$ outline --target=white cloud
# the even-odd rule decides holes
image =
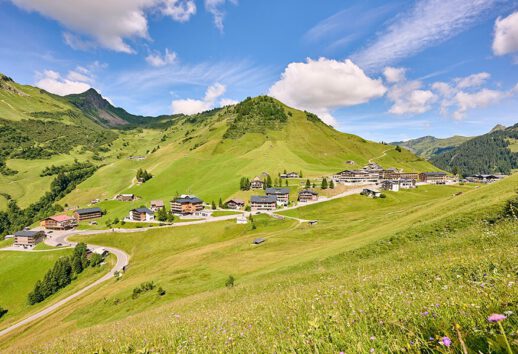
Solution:
[[[69,32],[64,32],[63,35],[63,39],[66,44],[73,49],[85,51],[92,49],[96,47],[96,45],[94,42],[82,39],[80,37]]]
[[[217,29],[222,33],[224,29],[224,25],[223,21],[225,16],[225,12],[222,8],[225,4],[227,0],[205,0],[205,8],[208,12],[212,14],[214,19],[214,23]],[[230,4],[236,5],[238,4],[238,0],[229,0]]]
[[[194,0],[170,0],[165,2],[164,6],[162,9],[162,13],[166,15],[171,16],[175,21],[182,22],[187,22],[192,16],[196,14],[196,5]]]
[[[387,80],[396,78],[397,79],[396,83],[389,90],[387,96],[393,103],[393,104],[389,110],[390,113],[398,115],[407,114],[422,114],[432,109],[432,105],[436,102],[437,96],[431,90],[422,90],[422,83],[419,81],[406,81],[406,79],[400,75],[401,71],[396,71],[399,69],[391,68],[395,71],[390,71]],[[394,77],[392,76],[395,73],[400,73]]]
[[[84,92],[91,88],[90,82],[93,80],[76,71],[70,71],[65,79],[57,71],[47,70],[38,75],[39,79],[35,85],[49,92],[62,96],[70,94],[75,94]]]
[[[415,6],[409,11],[398,16],[385,30],[381,31],[377,38],[366,47],[355,54],[352,59],[363,68],[380,68],[417,53],[428,47],[444,42],[472,25],[488,10],[496,4],[499,0],[474,0],[470,1],[462,0],[418,0]]]
[[[184,114],[188,115],[200,113],[211,109],[215,107],[216,100],[224,94],[226,90],[225,86],[217,82],[216,84],[209,86],[206,91],[204,98],[202,100],[192,99],[188,99],[172,100],[171,106],[173,114]],[[220,101],[223,102],[224,98]]]
[[[507,17],[503,19],[499,17],[495,22],[494,32],[493,51],[495,55],[503,55],[511,53],[518,51],[518,11],[513,13]]]
[[[453,114],[454,119],[458,120],[463,119],[465,115],[468,110],[477,108],[481,107],[485,107],[498,102],[510,95],[510,93],[494,90],[487,89],[483,89],[479,91],[474,93],[458,92],[455,97],[455,101],[458,107],[458,108]]]
[[[166,48],[163,56],[159,53],[157,52],[150,53],[145,59],[147,63],[155,67],[160,67],[168,65],[174,63],[177,57],[176,53]]]
[[[234,105],[240,102],[232,99],[230,99],[224,98],[220,100],[220,106],[222,107]]]
[[[466,77],[460,78],[456,78],[455,81],[457,84],[457,88],[461,89],[474,87],[478,87],[485,83],[490,77],[490,74],[486,72],[480,72],[482,73],[473,74]]]
[[[158,11],[163,14],[169,16],[174,20],[183,22],[189,19],[195,12],[193,0],[85,0],[64,1],[46,0],[11,0],[15,5],[28,11],[34,11],[59,22],[68,29],[74,32],[91,37],[101,46],[115,51],[127,53],[134,53],[133,48],[125,42],[126,38],[140,38],[149,39],[146,11]],[[73,48],[82,49],[88,49],[93,43],[86,41],[75,35],[65,32],[64,37],[65,42]]]
[[[405,80],[406,69],[404,68],[386,67],[383,73],[388,83],[397,83]]]
[[[317,60],[307,59],[306,63],[300,62],[290,63],[286,68],[280,80],[275,83],[269,90],[269,94],[287,104],[302,109],[309,110],[319,115],[327,124],[336,124],[331,111],[338,108],[356,105],[368,102],[369,100],[383,96],[387,90],[380,79],[371,79],[356,65],[351,60],[339,61],[321,58]]]

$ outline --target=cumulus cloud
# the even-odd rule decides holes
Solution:
[[[513,13],[507,17],[503,18],[498,18],[495,23],[494,32],[493,51],[495,55],[503,55],[511,53],[518,51],[518,11]]]
[[[395,83],[400,82],[405,80],[406,69],[404,68],[386,67],[383,73],[388,83]]]
[[[50,70],[46,70],[42,73],[37,75],[39,78],[35,85],[51,93],[62,96],[70,94],[75,94],[84,92],[91,88],[92,78],[86,75],[88,73],[83,70],[85,68],[78,68],[80,69],[73,70],[68,73],[66,77],[62,77],[60,73]]]
[[[204,98],[202,100],[194,99],[188,99],[172,100],[171,106],[173,114],[184,114],[188,115],[200,113],[214,108],[216,104],[217,99],[221,97],[226,91],[226,87],[220,83],[216,83],[216,84],[209,86],[206,91]],[[222,99],[219,104],[226,100]]]
[[[460,78],[456,78],[455,81],[457,84],[457,88],[461,89],[473,87],[478,87],[485,83],[490,77],[490,74],[486,72],[480,72],[482,73],[473,74],[466,77]]]
[[[363,68],[380,68],[417,53],[429,47],[446,41],[476,23],[486,12],[497,4],[498,0],[475,0],[471,1],[461,0],[418,0],[413,8],[406,12],[399,15],[385,30],[381,31],[374,41],[358,52],[351,58]]]
[[[164,55],[162,55],[158,52],[154,52],[150,54],[145,58],[146,62],[152,66],[156,67],[160,67],[168,65],[174,63],[177,57],[176,53],[166,48],[165,51]]]
[[[64,1],[46,0],[11,0],[15,5],[28,11],[34,11],[60,22],[63,26],[72,31],[93,38],[95,42],[105,48],[124,53],[134,53],[133,48],[125,42],[126,38],[149,38],[146,11],[157,11],[177,21],[185,22],[195,13],[195,6],[193,0],[85,0]],[[65,32],[64,37],[65,42],[73,48],[86,49],[94,42],[84,40],[75,35]]]
[[[222,33],[224,29],[224,25],[223,21],[225,16],[225,12],[222,8],[227,1],[225,0],[205,0],[205,9],[213,15],[214,23],[217,29]],[[234,5],[238,5],[238,0],[229,0],[229,2]]]
[[[411,114],[422,114],[432,109],[432,105],[437,101],[437,95],[429,90],[425,90],[422,88],[423,84],[421,81],[414,80],[412,81],[408,81],[405,76],[406,68],[385,67],[384,71],[384,75],[388,84],[392,84],[388,92],[387,97],[393,103],[388,112],[396,115]]]
[[[470,109],[489,106],[489,105],[494,104],[509,96],[510,93],[499,91],[497,90],[483,89],[479,91],[474,93],[461,92],[463,91],[458,92],[455,97],[455,102],[457,106],[457,110],[453,114],[454,119],[458,120],[463,119],[467,111]]]
[[[365,103],[372,99],[385,95],[386,89],[381,80],[368,77],[361,69],[350,60],[339,61],[321,58],[317,60],[308,59],[304,62],[298,62],[290,63],[286,68],[280,80],[275,83],[269,90],[269,95],[297,108],[311,111],[317,114],[328,124],[336,124],[331,112],[335,109]]]

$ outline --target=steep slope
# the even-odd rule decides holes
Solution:
[[[124,134],[121,138],[125,143],[112,148],[111,153],[117,155],[119,159],[101,169],[62,202],[71,205],[84,205],[95,199],[110,199],[118,193],[133,193],[143,198],[135,203],[139,205],[154,199],[168,200],[177,194],[192,193],[207,201],[223,199],[239,194],[239,182],[242,177],[252,178],[266,171],[274,178],[285,169],[291,171],[302,171],[305,177],[316,178],[330,175],[343,169],[360,168],[371,160],[385,167],[395,167],[414,172],[438,170],[434,166],[405,149],[398,153],[393,146],[374,143],[356,136],[339,132],[325,124],[313,115],[290,108],[267,96],[247,100],[238,105],[176,120],[172,126],[164,131],[148,129],[136,134]],[[125,216],[131,204],[108,201],[101,205],[112,212],[109,218]],[[136,185],[134,179],[138,168],[147,169],[155,177],[141,185]],[[135,160],[127,157],[141,155],[145,159]],[[347,160],[354,160],[354,165],[347,164]],[[247,199],[247,194],[239,196]]]
[[[95,89],[92,88],[80,94],[74,94],[65,96],[64,98],[82,111],[86,115],[94,121],[104,126],[117,128],[126,127],[134,125],[142,125],[154,123],[159,119],[155,117],[147,117],[134,115],[119,107],[115,107],[107,100],[98,93]]]
[[[406,141],[393,142],[389,145],[400,146],[408,149],[417,155],[424,158],[428,159],[434,156],[451,150],[463,143],[471,139],[471,137],[459,136],[455,136],[447,138],[436,138],[432,136],[423,137]]]
[[[508,128],[493,130],[492,132],[472,139],[460,145],[456,148],[448,152],[432,157],[431,160],[435,165],[450,171],[457,167],[463,175],[483,174],[496,173],[509,174],[514,169],[518,168],[518,149],[516,149],[518,138],[518,124]]]

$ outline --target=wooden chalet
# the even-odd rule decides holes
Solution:
[[[359,194],[366,196],[368,196],[370,198],[379,198],[381,196],[381,192],[376,191],[369,189],[363,189],[363,191]]]
[[[277,204],[282,205],[288,205],[289,203],[289,199],[290,189],[288,188],[280,188],[274,187],[276,188],[267,188],[265,192],[267,196],[275,196],[277,201]]]
[[[264,210],[264,211],[275,210],[277,205],[277,200],[276,196],[272,195],[269,195],[265,196],[252,196],[250,200],[250,204],[251,208],[253,211],[257,211]]]
[[[195,196],[183,195],[180,197],[176,198],[170,202],[171,208],[171,212],[174,214],[185,215],[189,215],[195,213],[196,211],[200,211],[204,209],[203,201]]]
[[[263,189],[264,185],[264,181],[259,177],[257,176],[251,181],[250,186],[250,188],[253,189]]]
[[[150,202],[150,208],[153,212],[157,212],[160,210],[165,208],[165,206],[163,200],[154,200]]]
[[[384,180],[415,180],[419,180],[419,174],[417,173],[405,172],[394,171],[389,169],[390,170],[383,170],[380,174],[380,178]]]
[[[74,217],[78,222],[84,220],[93,219],[102,217],[102,211],[100,208],[97,207],[93,208],[79,209],[74,212]]]
[[[229,209],[233,209],[235,210],[243,208],[245,206],[245,202],[243,200],[239,199],[230,199],[225,203],[227,208]]]
[[[318,199],[318,193],[312,190],[306,189],[301,191],[300,191],[298,195],[298,201],[300,202],[304,202],[317,201]]]
[[[134,221],[146,222],[153,221],[155,220],[154,213],[153,211],[147,208],[143,207],[139,208],[133,209],[129,212],[129,220]]]
[[[34,231],[24,230],[22,231],[15,232],[14,237],[14,246],[26,248],[31,248],[35,246],[44,239],[45,235],[44,231]]]
[[[47,218],[40,223],[40,227],[41,226],[47,229],[54,230],[64,230],[71,229],[77,226],[77,221],[75,217],[64,215],[57,215],[53,216]]]
[[[133,194],[118,194],[115,198],[116,200],[121,201],[127,202],[134,201],[135,199],[135,195]]]
[[[419,181],[424,183],[433,184],[446,184],[447,176],[448,175],[444,172],[424,172],[419,174]]]
[[[379,182],[379,176],[380,178],[379,172],[376,172],[364,170],[346,170],[338,173],[333,176],[333,180],[337,183],[348,184],[370,184]]]

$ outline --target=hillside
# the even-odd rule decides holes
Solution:
[[[446,170],[452,171],[455,167],[464,175],[499,173],[502,174],[509,174],[514,169],[518,168],[518,149],[516,148],[518,140],[518,124],[512,127],[495,129],[489,133],[472,139],[445,153],[433,157],[429,160],[436,165]]]
[[[242,177],[253,178],[267,171],[273,178],[285,170],[303,172],[304,178],[320,178],[348,168],[362,168],[370,159],[386,167],[395,167],[410,171],[433,171],[437,168],[406,150],[396,151],[394,147],[367,141],[357,136],[339,132],[328,126],[311,114],[290,108],[267,96],[246,100],[237,106],[220,109],[189,117],[177,118],[171,127],[165,130],[146,129],[140,132],[121,134],[121,145],[114,144],[110,152],[120,158],[95,172],[94,176],[83,183],[61,202],[66,204],[83,206],[95,199],[111,199],[118,193],[132,193],[142,198],[133,204],[109,200],[99,204],[110,211],[109,219],[124,217],[131,206],[141,205],[155,199],[169,200],[178,194],[191,193],[209,202],[234,196],[247,199],[251,192],[239,192],[239,182]],[[136,184],[135,175],[139,168],[149,171],[155,177],[141,185]],[[136,155],[145,157],[140,160],[128,159]],[[347,160],[354,160],[354,165],[347,165]],[[294,187],[301,182],[293,179]]]
[[[517,175],[500,182],[478,188],[471,186],[424,186],[417,189],[388,194],[386,199],[369,199],[358,195],[282,213],[320,221],[313,227],[293,220],[279,220],[263,215],[254,217],[257,228],[229,221],[210,224],[114,235],[81,236],[75,239],[122,249],[131,254],[131,266],[121,280],[109,282],[52,314],[44,321],[33,324],[30,331],[17,331],[4,338],[0,348],[6,352],[208,352],[267,352],[273,349],[278,352],[369,352],[371,347],[377,352],[445,352],[442,339],[447,336],[452,342],[447,351],[462,352],[462,344],[474,352],[505,352],[498,325],[486,322],[490,313],[514,313],[518,287],[514,286],[518,251],[516,247],[516,224],[505,210],[507,200],[516,198]],[[153,290],[133,297],[133,289],[149,280],[167,291],[161,297]],[[510,316],[501,324],[515,348],[516,316]],[[225,281],[230,273],[237,279],[234,288],[225,288]],[[263,245],[253,246],[250,242],[259,236],[267,240]]]
[[[418,156],[428,159],[434,156],[451,150],[463,143],[471,139],[471,137],[457,136],[446,138],[436,138],[432,136],[426,136],[420,138],[397,142],[390,143],[390,145],[399,146],[403,147],[413,152]]]

